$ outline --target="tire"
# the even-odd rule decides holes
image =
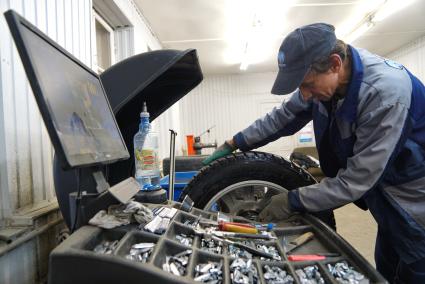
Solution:
[[[286,189],[291,190],[300,187],[314,184],[315,180],[308,173],[292,164],[283,158],[272,154],[252,151],[253,152],[239,152],[217,160],[202,169],[189,183],[184,189],[180,197],[180,202],[188,194],[193,201],[195,206],[202,209],[221,191],[235,184],[251,181],[261,181],[277,185]],[[328,210],[319,212],[313,214],[331,227],[335,229],[335,222],[334,215],[332,210]]]
[[[176,156],[175,167],[175,171],[177,172],[190,171],[196,171],[200,170],[203,166],[202,162],[206,157],[207,159],[208,155],[196,155],[194,156]],[[170,169],[170,158],[166,158],[164,159],[163,160],[163,174],[164,176],[169,175]]]

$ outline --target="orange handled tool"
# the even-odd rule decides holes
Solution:
[[[226,222],[220,221],[218,226],[220,231],[232,232],[239,233],[256,234],[259,232],[257,228],[256,228],[252,225],[241,223],[230,222]]]
[[[287,256],[289,261],[312,261],[323,260],[327,258],[328,257],[338,257],[342,255],[339,253],[316,253],[318,254],[313,254],[295,255],[289,255]]]
[[[318,255],[288,255],[288,260],[291,261],[313,261],[322,260],[326,259],[326,256]]]

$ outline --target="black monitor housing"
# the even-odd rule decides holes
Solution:
[[[103,165],[129,158],[129,154],[118,127],[101,82],[98,75],[72,55],[48,37],[33,25],[13,11],[7,11],[5,15],[39,108],[50,137],[63,169],[69,169]]]

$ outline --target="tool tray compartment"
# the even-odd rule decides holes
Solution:
[[[212,262],[219,267],[221,283],[230,284],[237,271],[240,260],[246,258],[238,258],[231,256],[229,244],[223,242],[221,251],[208,250],[206,246],[211,239],[196,234],[194,229],[190,224],[201,218],[213,221],[217,219],[216,214],[193,208],[191,212],[177,211],[166,230],[161,236],[141,230],[136,226],[120,227],[108,230],[90,226],[82,227],[56,248],[50,255],[49,284],[64,283],[201,283],[194,280],[202,278],[201,268]],[[351,283],[387,283],[383,277],[356,251],[343,239],[318,219],[310,215],[299,215],[276,225],[272,232],[276,239],[270,240],[246,239],[240,241],[255,247],[263,245],[274,247],[281,258],[280,262],[274,259],[266,259],[253,255],[251,261],[257,275],[249,279],[259,280],[257,283],[271,283],[273,275],[270,271],[280,269],[292,278],[294,282],[284,282],[302,284],[299,275],[318,272],[324,283],[345,283],[336,281],[340,267],[334,268],[335,263],[345,262],[356,271],[364,275],[364,279]],[[340,255],[316,261],[289,261],[286,252],[286,245],[306,232],[313,232],[314,238],[303,245],[294,249],[290,254],[299,254],[336,253]],[[129,256],[132,245],[141,243],[154,244],[145,260],[137,255]],[[167,261],[167,269],[183,271],[180,277],[162,269]],[[191,238],[191,242],[182,243],[177,236],[182,234]],[[107,255],[101,244],[105,242],[113,245]],[[180,203],[174,202],[165,206],[180,208]],[[147,205],[152,208],[165,205]],[[232,221],[240,221],[236,216]],[[202,242],[203,237],[209,240]],[[173,256],[185,255],[182,258]]]

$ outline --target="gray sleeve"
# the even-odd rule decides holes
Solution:
[[[385,171],[386,166],[398,143],[402,135],[408,112],[408,107],[401,103],[397,103],[390,105],[382,106],[372,111],[362,115],[358,120],[358,125],[355,133],[356,139],[353,151],[353,156],[348,159],[346,169],[340,169],[335,178],[325,178],[320,183],[298,189],[298,193],[299,199],[306,210],[313,212],[336,207],[349,203],[358,199],[376,184]]]
[[[283,136],[288,136],[294,134],[307,124],[312,119],[311,108],[311,102],[305,102],[298,90],[291,98],[280,106],[275,108],[263,117],[257,120],[247,128],[236,134],[233,138],[237,147],[243,151],[254,149],[262,146]]]

